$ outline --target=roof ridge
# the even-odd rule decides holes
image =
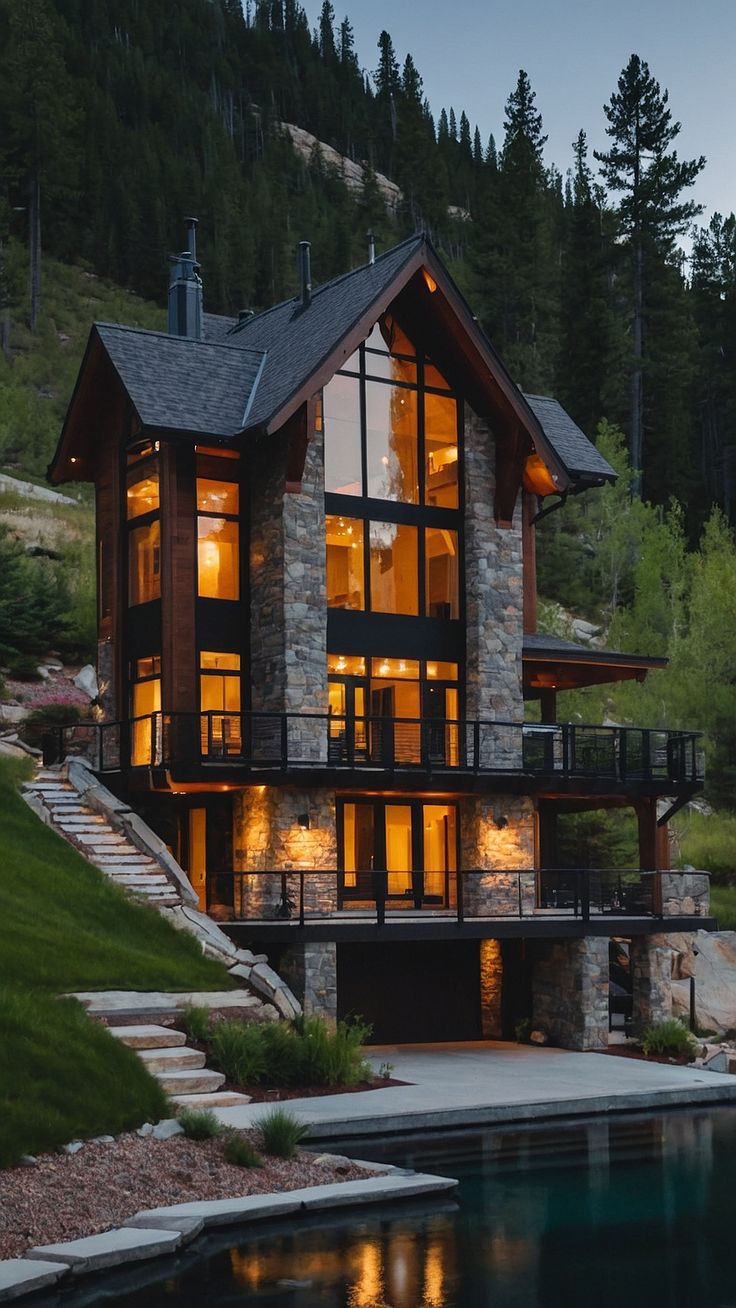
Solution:
[[[419,244],[429,242],[426,232],[415,233],[378,255],[372,263],[366,262],[337,275],[331,279],[315,287],[312,292],[312,301],[324,292],[331,289],[355,275],[377,265],[404,247],[415,243]],[[233,337],[256,322],[261,321],[268,315],[290,304],[298,305],[301,298],[297,295],[287,298],[259,312],[252,315],[243,322],[236,322],[234,327],[228,335]]]
[[[93,325],[95,329],[105,328],[159,338],[174,342],[188,343],[197,346],[205,346],[220,349],[236,350],[240,353],[248,352],[262,356],[266,351],[254,346],[237,346],[226,340],[211,340],[180,336],[159,329],[141,328],[128,324],[100,321],[95,321]]]

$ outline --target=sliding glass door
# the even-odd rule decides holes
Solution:
[[[447,907],[455,904],[458,842],[457,805],[412,798],[339,800],[338,808],[342,901],[347,904],[371,904],[383,888],[389,901],[409,907]]]

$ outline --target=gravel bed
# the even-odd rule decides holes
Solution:
[[[364,1177],[365,1171],[348,1162],[316,1163],[316,1155],[303,1151],[290,1161],[265,1157],[263,1169],[247,1169],[227,1164],[222,1155],[221,1139],[194,1142],[180,1135],[163,1142],[127,1133],[109,1145],[88,1143],[75,1155],[48,1154],[39,1156],[36,1165],[0,1171],[0,1259],[15,1258],[34,1245],[76,1239],[116,1227],[140,1210],[175,1203],[268,1193]],[[258,1147],[256,1132],[242,1132]]]

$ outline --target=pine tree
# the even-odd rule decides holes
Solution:
[[[619,211],[622,232],[626,235],[631,255],[632,277],[631,313],[633,336],[631,386],[630,439],[631,463],[637,473],[636,492],[641,493],[644,462],[645,392],[645,358],[651,347],[646,294],[650,263],[671,258],[676,235],[683,233],[702,206],[682,198],[682,192],[691,186],[704,165],[704,157],[681,162],[672,147],[682,125],[672,120],[667,91],[661,91],[646,62],[633,53],[618,82],[618,88],[604,109],[609,125],[606,130],[613,143],[607,152],[596,152],[607,187],[621,196]]]
[[[707,502],[718,502],[733,522],[736,517],[736,217],[733,213],[725,219],[716,212],[706,229],[699,229],[694,242],[692,260],[693,309],[699,333],[698,369],[696,382],[697,406],[700,416],[699,464]]]

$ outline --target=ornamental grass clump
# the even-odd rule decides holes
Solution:
[[[261,1144],[266,1154],[283,1159],[291,1159],[295,1156],[298,1146],[307,1133],[307,1126],[287,1110],[275,1108],[256,1123]]]
[[[641,1042],[642,1051],[648,1056],[657,1055],[664,1055],[672,1057],[685,1057],[690,1062],[696,1056],[698,1045],[696,1038],[678,1019],[667,1019],[648,1028],[643,1035]]]
[[[265,1165],[262,1158],[247,1137],[234,1131],[230,1131],[224,1145],[223,1152],[225,1160],[232,1165],[248,1168],[261,1168]]]
[[[358,1021],[338,1023],[333,1033],[320,1018],[302,1018],[297,1029],[300,1040],[302,1068],[302,1085],[354,1085],[371,1078],[371,1070],[362,1053],[362,1046],[372,1030],[369,1026]]]
[[[230,1082],[240,1084],[254,1084],[262,1081],[266,1068],[265,1055],[261,1027],[236,1019],[219,1022],[214,1028],[211,1037],[211,1045],[214,1057],[219,1068]]]
[[[187,1036],[198,1043],[205,1043],[209,1040],[211,1023],[209,1010],[206,1006],[190,1003],[184,1006],[182,1014],[182,1023]]]
[[[205,1140],[219,1137],[222,1133],[222,1128],[216,1116],[212,1110],[189,1108],[180,1111],[177,1119],[186,1137],[193,1140]]]

